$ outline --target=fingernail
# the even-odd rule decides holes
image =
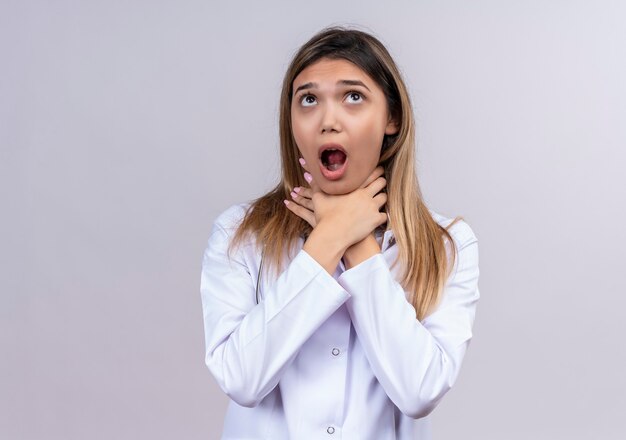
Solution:
[[[286,200],[284,200],[284,204],[287,205],[289,205],[290,202]]]
[[[305,172],[304,175],[305,180],[310,183],[312,180],[312,175],[307,172]]]
[[[291,195],[293,198],[297,198],[299,196],[294,192],[292,190]]]
[[[303,158],[299,158],[299,160],[300,164],[304,166],[306,163],[304,159]]]
[[[299,193],[301,189],[300,187],[295,187],[293,190],[294,192]]]

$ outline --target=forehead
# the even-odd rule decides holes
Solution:
[[[323,58],[303,69],[296,77],[293,83],[294,89],[300,85],[309,82],[315,82],[319,83],[328,82],[334,84],[337,80],[354,79],[359,79],[369,86],[375,83],[361,68],[349,61],[342,59],[333,59]]]

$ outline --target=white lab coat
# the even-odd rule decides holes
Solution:
[[[261,278],[259,304],[254,297],[261,256],[250,240],[228,260],[225,249],[249,204],[237,204],[225,210],[214,222],[202,263],[201,290],[206,348],[205,363],[221,389],[231,398],[224,423],[222,439],[263,439],[426,440],[431,438],[428,415],[454,383],[471,338],[476,306],[479,297],[478,282],[479,275],[477,238],[467,223],[459,220],[449,231],[460,250],[452,273],[447,281],[441,302],[435,311],[420,322],[416,319],[414,307],[407,301],[408,295],[398,282],[399,266],[389,269],[397,254],[391,229],[379,234],[383,238],[381,252],[346,271],[341,262],[333,276],[302,249],[303,239],[299,242],[298,251],[280,275],[273,279]],[[431,216],[445,227],[452,221],[432,211]]]

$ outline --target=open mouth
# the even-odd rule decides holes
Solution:
[[[322,165],[326,168],[331,171],[335,171],[341,168],[345,162],[347,157],[343,151],[336,149],[329,148],[323,151],[321,155],[321,159]]]

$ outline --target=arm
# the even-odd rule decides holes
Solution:
[[[346,269],[346,270],[358,265],[360,263],[381,252],[381,248],[373,233],[362,240],[352,245],[344,252],[343,259]]]
[[[457,268],[447,280],[440,306],[420,323],[415,316],[415,308],[406,300],[406,293],[390,272],[382,254],[376,254],[340,275],[339,283],[353,296],[346,304],[357,334],[376,377],[394,404],[405,414],[414,418],[423,417],[430,413],[456,380],[465,353],[471,338],[476,305],[479,295],[478,284],[478,247],[476,238],[467,225],[467,232],[459,249]]]
[[[301,346],[328,317],[351,296],[314,259],[303,250],[298,253],[286,269],[267,290],[261,303],[255,304],[255,287],[241,250],[232,255],[232,262],[227,259],[226,250],[230,238],[225,230],[216,222],[210,235],[203,259],[201,281],[201,292],[206,348],[205,363],[224,392],[238,404],[249,407],[256,406],[278,383],[284,371],[295,357]]]

